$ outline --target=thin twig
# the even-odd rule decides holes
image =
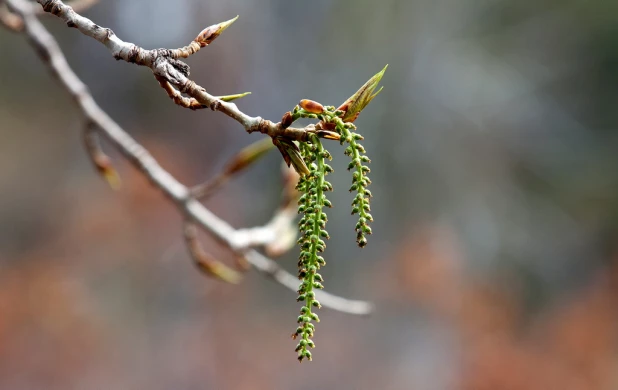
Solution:
[[[297,202],[299,195],[296,187],[299,177],[295,170],[282,163],[283,194],[281,204],[271,220],[264,226],[237,230],[237,234],[246,234],[251,247],[263,246],[268,256],[275,257],[280,256],[295,246],[297,237],[297,229],[294,222],[297,216]],[[234,155],[219,174],[210,180],[191,189],[191,196],[197,199],[206,199],[210,196],[235,175],[243,171],[275,147],[269,138],[265,138],[249,145]]]
[[[99,139],[99,135],[96,130],[95,123],[88,121],[84,130],[84,141],[85,147],[96,169],[108,183],[112,189],[117,190],[121,187],[121,181],[118,172],[114,167],[109,156],[107,156],[101,147]]]
[[[142,48],[132,43],[126,42],[119,38],[111,29],[102,27],[96,24],[91,20],[80,15],[60,0],[37,0],[44,10],[60,18],[70,27],[76,28],[82,33],[98,41],[107,47],[115,59],[121,60],[150,68],[156,77],[160,77],[170,83],[181,93],[186,94],[195,99],[198,103],[215,111],[219,111],[235,120],[243,126],[248,133],[259,132],[266,134],[272,137],[282,137],[299,141],[309,141],[311,128],[293,128],[258,117],[252,117],[240,111],[236,105],[219,98],[210,94],[203,88],[188,78],[189,72],[189,66],[178,59],[188,46],[180,49],[158,49],[150,50]],[[196,40],[200,39],[203,32],[197,36]]]
[[[178,91],[164,78],[155,74],[155,77],[159,83],[161,87],[165,90],[168,95],[174,102],[176,104],[182,107],[187,108],[194,110],[206,108],[208,106],[204,106],[197,101],[196,99],[192,98],[185,97]]]
[[[212,276],[229,283],[236,284],[240,282],[241,276],[237,272],[215,259],[204,250],[198,239],[198,231],[196,225],[191,222],[186,222],[184,228],[184,237],[190,254],[195,264],[199,270],[207,275]]]
[[[264,138],[256,141],[242,149],[237,153],[228,161],[223,169],[218,175],[206,182],[191,188],[191,195],[197,199],[206,199],[211,195],[233,176],[243,171],[252,164],[267,154],[271,150],[275,148],[270,138]]]
[[[298,233],[297,225],[294,223],[297,216],[299,193],[296,187],[299,177],[296,171],[282,164],[282,172],[283,184],[282,199],[279,208],[268,225],[272,229],[277,232],[277,238],[264,246],[266,254],[271,257],[277,257],[282,255],[292,249],[296,244]]]
[[[39,56],[74,99],[88,121],[96,125],[98,131],[115,147],[158,188],[165,194],[189,222],[195,223],[238,254],[242,254],[255,268],[292,290],[298,289],[298,279],[285,271],[275,262],[251,249],[247,249],[250,236],[240,233],[214,214],[191,196],[188,189],[161,167],[145,148],[138,143],[117,124],[106,112],[101,109],[90,94],[87,88],[71,69],[54,38],[37,19],[34,11],[25,0],[6,0],[7,4],[24,20],[24,31]],[[70,14],[68,21],[73,21],[73,26],[92,33],[95,38],[105,43],[112,51],[116,50],[120,57],[139,52],[134,45],[126,44],[118,39],[111,31],[97,26],[87,19],[76,14],[60,1],[40,1],[46,11],[56,14]],[[370,303],[345,299],[319,290],[315,295],[324,306],[346,313],[360,315],[369,314],[372,308]],[[226,104],[227,110],[250,127],[262,121],[247,116]]]
[[[331,309],[345,313],[357,315],[370,315],[374,308],[372,304],[365,301],[351,300],[330,294],[322,290],[316,290],[315,295],[316,299],[320,302],[323,307],[327,307]],[[246,259],[257,269],[269,275],[276,281],[292,290],[298,289],[298,279],[294,276],[286,272],[273,261],[256,251],[251,251],[246,254]]]
[[[23,20],[19,16],[11,12],[6,5],[0,4],[0,22],[6,27],[14,31],[19,32],[24,28]],[[82,12],[88,9],[100,1],[98,0],[73,0],[68,4],[73,8],[75,12]],[[28,3],[28,6],[31,6],[36,14],[43,14],[46,12],[34,4]],[[3,3],[1,0],[0,3]]]

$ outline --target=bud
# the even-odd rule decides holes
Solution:
[[[244,93],[235,94],[231,95],[227,95],[216,97],[218,99],[225,102],[228,102],[239,99],[251,94],[251,92],[246,92]]]
[[[313,114],[320,114],[324,112],[325,110],[324,106],[321,104],[312,100],[306,99],[304,99],[300,101],[299,106],[305,110],[306,111]]]
[[[237,15],[236,17],[227,21],[218,24],[212,25],[202,30],[194,40],[196,42],[202,47],[209,45],[213,41],[239,17]]]
[[[381,87],[375,94],[374,91],[383,76],[388,64],[382,70],[371,78],[353,95],[344,102],[337,110],[340,110],[344,112],[342,119],[345,122],[354,122],[360,113],[380,92],[382,89]]]
[[[93,159],[95,164],[96,168],[106,181],[113,190],[119,190],[121,186],[121,180],[119,174],[113,166],[110,159],[105,154]]]
[[[197,237],[197,228],[191,224],[185,227],[185,237],[189,251],[198,269],[205,274],[219,279],[226,282],[233,284],[239,283],[241,279],[241,275],[232,269],[221,263],[215,259],[203,249]]]
[[[221,263],[217,261],[211,262],[199,262],[198,266],[202,272],[225,282],[232,284],[237,284],[241,281],[241,276],[237,272]]]
[[[95,167],[107,182],[113,190],[118,190],[121,186],[121,180],[118,173],[114,167],[110,158],[103,151],[99,143],[98,137],[94,130],[94,123],[89,122],[86,131],[84,133],[84,140],[87,151]]]
[[[262,157],[273,148],[273,143],[268,138],[264,138],[249,145],[236,154],[236,156],[229,162],[224,170],[225,174],[230,175],[242,170],[253,163],[257,160]]]
[[[310,173],[309,169],[306,165],[300,153],[300,149],[293,141],[286,138],[280,137],[273,137],[272,142],[279,150],[283,157],[288,167],[292,165],[298,174],[302,176]]]
[[[331,140],[340,140],[341,137],[337,132],[325,130],[316,130],[315,133],[318,137]]]
[[[286,128],[290,126],[294,121],[294,119],[292,113],[288,111],[283,116],[281,120],[281,124],[282,128]]]

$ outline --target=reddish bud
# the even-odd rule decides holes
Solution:
[[[318,114],[322,114],[325,110],[324,106],[321,104],[312,100],[306,99],[304,99],[300,101],[299,106],[309,113]]]
[[[236,17],[227,21],[218,24],[212,25],[202,30],[194,40],[196,42],[202,47],[209,45],[213,41],[239,17],[237,15]]]
[[[281,124],[282,128],[286,128],[290,126],[293,122],[293,115],[289,111],[285,113],[281,120]]]

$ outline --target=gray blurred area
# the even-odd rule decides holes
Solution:
[[[82,145],[83,118],[59,83],[51,77],[23,36],[0,29],[0,389],[506,389],[618,389],[618,2],[606,0],[383,0],[300,1],[103,0],[84,14],[124,39],[147,48],[184,46],[204,27],[240,15],[239,20],[212,45],[189,59],[193,79],[214,95],[253,92],[237,104],[246,113],[277,120],[303,97],[337,106],[388,62],[383,91],[356,121],[371,160],[373,233],[364,251],[355,246],[346,157],[337,142],[326,145],[334,156],[333,192],[324,278],[330,292],[374,302],[378,309],[372,317],[358,318],[322,309],[316,332],[314,362],[297,364],[291,337],[299,307],[293,293],[252,271],[238,287],[203,277],[191,263],[181,238],[181,218],[170,203],[106,143],[124,182],[121,191],[113,192],[94,170]],[[186,110],[172,104],[147,69],[114,60],[103,46],[47,14],[41,18],[60,43],[69,62],[102,107],[185,185],[197,184],[215,175],[236,151],[259,138],[220,113]],[[275,152],[224,187],[205,205],[237,228],[265,223],[277,207],[280,195],[280,156]],[[222,261],[233,263],[233,255],[204,234],[203,244]],[[294,273],[295,249],[277,261]]]

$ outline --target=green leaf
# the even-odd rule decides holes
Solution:
[[[381,92],[382,88],[374,93],[375,90],[383,76],[388,66],[387,64],[383,69],[372,77],[353,95],[344,102],[337,110],[345,111],[342,120],[345,122],[354,122],[362,110]]]

